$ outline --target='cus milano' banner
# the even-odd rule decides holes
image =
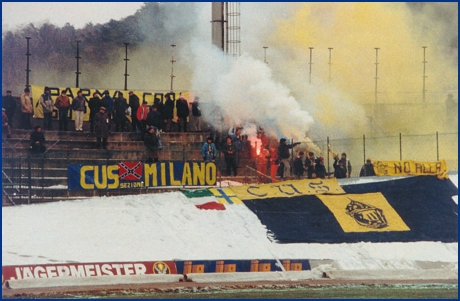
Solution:
[[[167,186],[212,186],[216,184],[217,176],[217,169],[215,163],[211,162],[193,162],[175,161],[173,162],[160,162],[149,164],[145,164],[142,162],[119,162],[118,165],[88,165],[78,164],[68,165],[68,190],[74,190],[122,189]]]
[[[88,100],[93,97],[94,92],[98,94],[99,98],[103,97],[105,92],[109,92],[109,94],[114,100],[117,95],[117,91],[123,92],[123,96],[129,103],[129,98],[128,91],[122,90],[109,89],[87,88],[63,87],[48,86],[50,89],[50,93],[55,104],[57,98],[63,90],[66,91],[66,95],[69,96],[70,105],[77,95],[79,90],[82,90],[82,95]],[[151,106],[154,102],[154,98],[159,97],[164,103],[164,96],[167,94],[172,95],[172,99],[178,99],[180,94],[180,93],[171,92],[166,94],[161,92],[145,91],[132,90],[134,94],[138,96],[140,100],[140,105],[145,100]],[[39,100],[44,91],[45,86],[31,85],[31,96],[33,101],[34,113],[34,118],[43,118],[43,109],[39,102]],[[193,101],[194,96],[191,92],[183,91],[182,93],[189,102]],[[90,110],[87,102],[87,109],[84,115],[84,120],[88,122]],[[74,120],[73,114],[69,116]],[[176,114],[176,110],[174,107],[174,114]],[[58,114],[54,115],[58,118]]]

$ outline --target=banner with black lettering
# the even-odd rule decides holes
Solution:
[[[425,176],[427,175],[436,176],[440,179],[448,179],[448,171],[447,164],[444,159],[439,161],[433,162],[425,162],[419,161],[406,160],[402,161],[374,161],[374,170],[377,176],[406,176],[410,175]]]
[[[211,162],[177,161],[172,162],[161,162],[149,164],[138,162],[120,162],[116,165],[90,165],[78,164],[68,165],[68,190],[120,189],[137,188],[167,186],[212,186],[216,184],[217,178],[217,169],[215,163]]]
[[[50,89],[50,93],[55,104],[57,98],[63,90],[69,98],[70,103],[71,105],[73,99],[77,96],[79,90],[82,90],[82,95],[85,96],[88,102],[95,92],[101,99],[107,91],[113,100],[118,96],[118,91],[122,92],[124,97],[129,104],[129,98],[128,91],[111,89],[95,88],[57,87],[53,86],[48,86]],[[45,86],[31,85],[31,96],[33,100],[34,112],[34,118],[43,118],[43,109],[39,102],[39,100],[44,91]],[[162,92],[133,90],[133,93],[138,96],[140,100],[140,105],[145,100],[149,105],[153,105],[155,98],[159,98],[164,104],[164,97],[166,93]],[[166,94],[172,94],[171,99],[178,99],[181,93],[184,95],[185,99],[190,103],[194,100],[194,96],[192,92],[184,91],[185,92],[170,92]],[[84,116],[85,121],[89,120],[90,111],[87,103],[87,107]],[[58,113],[56,108],[53,113],[53,118],[58,119]],[[72,120],[74,119],[74,114],[72,114],[72,110],[69,110],[69,115]],[[175,105],[174,107],[174,117],[177,119]]]
[[[266,199],[246,200],[242,202],[257,215],[260,220],[267,228],[269,238],[278,243],[344,243],[367,242],[401,242],[424,241],[458,242],[458,206],[451,197],[458,194],[457,187],[450,181],[440,180],[435,177],[411,177],[397,180],[341,186],[347,194],[337,195],[307,195],[288,198],[282,197]]]

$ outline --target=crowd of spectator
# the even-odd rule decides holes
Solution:
[[[129,131],[137,133],[137,139],[145,143],[147,163],[158,162],[159,152],[162,148],[161,133],[177,131],[184,132],[188,130],[202,131],[201,113],[197,95],[190,104],[181,93],[176,101],[172,92],[163,95],[155,95],[153,104],[149,105],[145,100],[141,101],[133,91],[128,92],[128,101],[120,91],[116,91],[114,100],[107,91],[101,95],[95,92],[89,100],[83,95],[83,91],[79,90],[76,97],[71,101],[64,88],[54,102],[49,88],[45,87],[37,105],[41,105],[43,112],[43,126],[36,126],[30,136],[30,146],[33,152],[42,153],[46,151],[44,134],[42,130],[53,130],[53,112],[56,107],[59,121],[59,131],[69,131],[69,113],[75,116],[75,131],[83,132],[83,116],[89,108],[89,132],[95,135],[97,149],[106,149],[112,128],[116,133]],[[201,154],[205,162],[215,161],[218,153],[222,152],[227,176],[237,176],[240,159],[256,159],[257,170],[261,175],[268,174],[272,177],[276,175],[283,179],[299,178],[326,178],[330,177],[343,178],[351,177],[352,167],[344,152],[340,158],[334,154],[333,172],[327,173],[323,156],[318,157],[311,151],[296,150],[297,155],[294,159],[294,149],[300,142],[288,144],[286,138],[280,138],[278,146],[274,140],[267,138],[262,128],[257,127],[257,140],[260,145],[252,146],[247,135],[243,135],[243,127],[236,125],[224,130],[224,117],[219,108],[215,107],[211,112],[212,116],[209,128],[209,136],[202,146]],[[16,102],[9,89],[3,99],[2,122],[3,130],[10,139],[16,108]],[[21,122],[14,127],[31,130],[31,120],[33,113],[33,106],[30,96],[30,89],[26,87],[20,98],[21,110]],[[371,159],[367,159],[358,176],[375,176]]]

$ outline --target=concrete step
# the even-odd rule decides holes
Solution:
[[[89,159],[93,159],[98,157],[102,159],[123,160],[147,160],[145,147],[137,149],[115,150],[89,149],[81,149],[81,148],[58,150],[51,149],[43,155],[47,158],[60,159],[66,159],[78,161],[80,163],[85,162]],[[171,161],[184,160],[202,160],[201,154],[201,150],[166,150],[164,149],[159,152],[159,160],[165,161],[169,160]],[[31,153],[29,148],[16,148],[15,152],[9,151],[3,147],[3,156],[13,156],[13,155],[25,157]]]
[[[82,132],[72,131],[43,131],[45,136],[45,140],[49,141],[53,140],[74,141],[81,141],[96,140],[95,134],[87,131]],[[161,135],[162,141],[167,142],[171,141],[194,142],[199,142],[204,143],[209,133],[207,132],[163,132]],[[108,140],[120,142],[127,141],[135,141],[140,140],[140,136],[138,133],[130,132],[111,132]],[[29,140],[32,130],[11,129],[11,140],[17,139],[22,140]]]

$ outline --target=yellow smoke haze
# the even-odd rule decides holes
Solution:
[[[455,86],[458,78],[456,65],[449,61],[439,42],[440,31],[429,19],[415,20],[408,7],[403,3],[296,3],[296,12],[292,18],[277,20],[277,29],[270,39],[270,43],[284,49],[285,54],[289,49],[292,55],[286,55],[284,65],[294,70],[295,75],[289,78],[302,77],[304,93],[311,97],[309,90],[314,90],[315,99],[310,101],[318,103],[322,107],[312,115],[317,122],[327,121],[332,126],[338,126],[333,122],[338,120],[334,111],[334,101],[327,90],[334,90],[340,95],[334,98],[359,104],[368,104],[366,114],[374,117],[380,125],[388,130],[413,132],[413,128],[426,131],[443,130],[447,126],[441,122],[438,114],[444,115],[445,87]],[[426,111],[399,106],[399,104],[422,104],[423,78],[423,50],[422,46],[426,46],[426,101],[440,103],[434,116],[428,116]],[[378,47],[378,85],[377,104],[393,104],[392,108],[386,107],[386,112],[397,112],[394,116],[389,115],[379,116],[382,108],[370,109],[369,105],[375,104],[376,51]],[[310,51],[309,47],[315,47],[312,51],[312,83],[308,86],[309,74]],[[412,111],[407,113],[409,118],[401,118],[402,109]],[[420,32],[420,22],[424,22],[428,30]],[[367,117],[355,115],[347,119],[357,118],[363,119]],[[329,86],[322,86],[328,83],[330,74],[332,79]],[[423,125],[417,124],[417,120],[423,120]],[[361,130],[364,134],[364,129],[354,129],[355,132]],[[331,53],[331,65],[328,64]]]

